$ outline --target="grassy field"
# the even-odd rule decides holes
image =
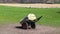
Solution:
[[[0,26],[1,24],[5,24],[16,23],[20,21],[20,19],[21,19],[27,15],[27,14],[32,13],[36,14],[37,17],[43,16],[40,21],[37,22],[37,24],[44,25],[55,26],[57,26],[55,27],[60,26],[60,8],[26,8],[14,7],[1,6],[0,7]]]

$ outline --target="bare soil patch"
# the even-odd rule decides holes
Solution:
[[[0,5],[9,6],[21,7],[27,7],[30,8],[28,7],[35,8],[60,8],[60,4],[10,4],[6,3],[8,4],[0,4]]]
[[[21,26],[18,22],[17,24],[13,24],[5,25],[1,27],[0,28],[0,34],[60,34],[60,28],[56,28],[48,26],[37,25],[36,28],[37,29],[29,29],[25,30],[20,28],[15,28]]]

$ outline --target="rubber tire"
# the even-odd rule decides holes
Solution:
[[[36,27],[35,23],[31,23],[31,28],[33,29],[37,28]]]
[[[28,24],[27,23],[23,23],[22,26],[23,29],[28,29]]]

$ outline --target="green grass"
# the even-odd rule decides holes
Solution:
[[[15,23],[19,22],[20,20],[21,19],[27,15],[27,14],[32,13],[36,14],[37,17],[43,16],[40,21],[37,22],[37,24],[43,25],[56,26],[60,26],[60,8],[27,8],[15,7],[10,7],[4,6],[0,6],[0,24],[4,24]]]

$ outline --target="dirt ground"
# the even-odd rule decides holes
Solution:
[[[0,5],[9,6],[21,7],[26,7],[37,8],[60,8],[60,4],[7,4],[9,3],[5,4],[0,3]]]
[[[26,29],[28,30],[22,29],[19,27],[22,26],[18,23],[14,24],[5,25],[1,27],[0,28],[0,34],[60,34],[60,28],[58,28],[47,26],[40,25],[36,25],[36,29]]]
[[[36,29],[29,29],[25,30],[20,28],[21,25],[18,23],[14,24],[4,25],[1,27],[0,28],[0,34],[60,34],[60,28],[58,28],[47,26],[40,25],[36,25]],[[9,6],[22,7],[26,7],[39,8],[60,8],[60,4],[0,4],[1,5],[5,6]]]

